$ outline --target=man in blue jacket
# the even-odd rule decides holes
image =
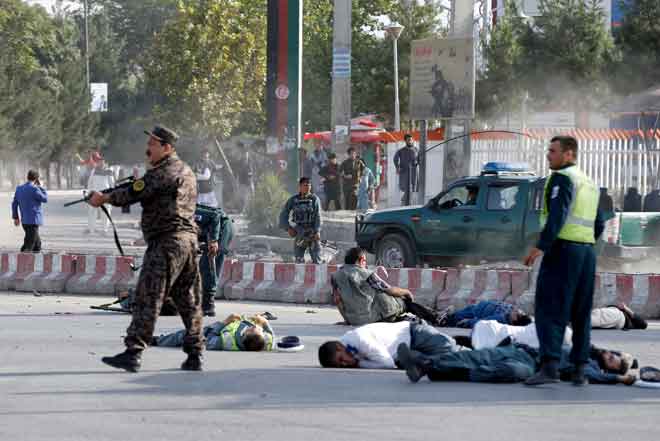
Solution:
[[[14,198],[12,204],[12,217],[16,226],[22,225],[25,232],[25,237],[21,252],[41,252],[41,242],[39,234],[39,226],[43,224],[43,213],[42,204],[47,202],[47,192],[41,185],[38,172],[34,170],[29,170],[27,176],[28,182],[16,188]]]
[[[521,310],[506,302],[489,300],[466,306],[465,308],[455,311],[448,311],[446,316],[440,321],[440,326],[445,327],[473,328],[476,323],[480,320],[494,320],[502,324],[518,326],[526,326],[532,322],[531,318]]]

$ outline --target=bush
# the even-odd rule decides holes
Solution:
[[[279,215],[286,202],[290,196],[277,175],[271,173],[263,176],[256,186],[254,195],[250,201],[247,209],[248,231],[252,234],[277,235],[282,232],[278,229]]]

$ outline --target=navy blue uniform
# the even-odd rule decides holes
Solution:
[[[305,251],[309,248],[311,258],[313,262],[317,264],[321,263],[320,252],[320,242],[313,237],[320,233],[321,225],[321,208],[320,199],[312,193],[304,195],[297,194],[288,199],[284,207],[280,213],[279,224],[280,228],[286,230],[292,227],[296,232],[296,236],[294,242],[294,254],[296,259],[296,263],[304,263],[304,259]],[[291,215],[294,227],[288,222]]]
[[[557,237],[566,222],[572,200],[575,196],[575,187],[566,175],[555,173],[550,176],[549,190],[545,196],[548,209],[548,218],[537,245],[544,253],[537,281],[535,305],[536,327],[540,345],[541,357],[543,361],[561,360],[563,338],[566,325],[571,321],[573,329],[573,343],[570,358],[573,363],[583,364],[588,362],[590,346],[590,314],[593,302],[596,257],[593,244],[562,240]],[[603,217],[599,210],[594,225],[595,240],[602,234],[604,227]]]

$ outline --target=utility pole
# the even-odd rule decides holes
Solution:
[[[426,160],[427,156],[426,152],[428,141],[427,143],[428,125],[427,120],[419,120],[419,154],[418,158],[419,162],[418,196],[418,203],[423,206],[426,202],[425,198],[426,190]]]
[[[89,11],[88,6],[88,0],[84,0],[84,42],[85,52],[86,74],[86,90],[89,95],[90,81],[90,77],[89,54],[89,47],[88,24],[88,15]],[[88,108],[89,110],[89,103]]]
[[[331,119],[333,150],[339,155],[346,152],[350,144],[351,104],[351,32],[352,0],[334,0],[333,47],[332,90],[332,113]]]

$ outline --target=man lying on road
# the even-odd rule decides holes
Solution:
[[[479,320],[494,320],[505,325],[526,326],[532,322],[531,318],[521,310],[508,303],[500,301],[489,300],[466,306],[461,309],[454,311],[451,307],[444,311],[444,317],[442,318],[440,326],[445,327],[449,327],[472,328]]]
[[[403,314],[410,313],[434,325],[439,323],[437,313],[432,310],[414,302],[412,293],[407,289],[390,286],[374,272],[367,269],[366,252],[360,248],[356,247],[348,250],[345,257],[345,263],[331,278],[334,301],[347,324],[355,326],[359,326],[376,322],[392,322],[400,320]]]
[[[422,354],[402,342],[397,349],[397,360],[404,369],[411,382],[417,382],[426,375],[432,381],[463,381],[499,383],[508,382],[521,382],[532,376],[536,372],[539,362],[539,355],[537,350],[525,345],[517,344],[510,344],[493,348],[460,351],[433,355]],[[592,347],[590,353],[590,358],[584,369],[584,377],[574,375],[575,367],[569,360],[570,349],[563,348],[559,370],[563,381],[572,381],[575,386],[582,386],[590,383],[605,384],[614,384],[621,383],[632,386],[636,379],[635,375],[628,373],[629,369],[637,366],[631,355]]]
[[[625,330],[634,329],[646,329],[648,325],[646,321],[633,311],[624,303],[621,302],[616,305],[609,306],[604,308],[596,308],[591,311],[591,318],[592,328],[609,329],[621,329]]]
[[[348,332],[337,341],[329,341],[320,346],[318,354],[320,363],[323,367],[332,368],[350,368],[393,369],[397,367],[397,358],[396,351],[399,344],[404,344],[421,353],[431,356],[460,350],[453,338],[428,325],[403,321],[395,323],[375,323],[362,326]]]
[[[203,328],[203,334],[206,339],[206,350],[241,351],[271,351],[273,347],[273,332],[268,321],[262,315],[256,315],[250,318],[231,313],[223,322],[216,322]],[[180,330],[174,333],[153,337],[151,345],[163,347],[182,347],[185,334],[185,330]]]

